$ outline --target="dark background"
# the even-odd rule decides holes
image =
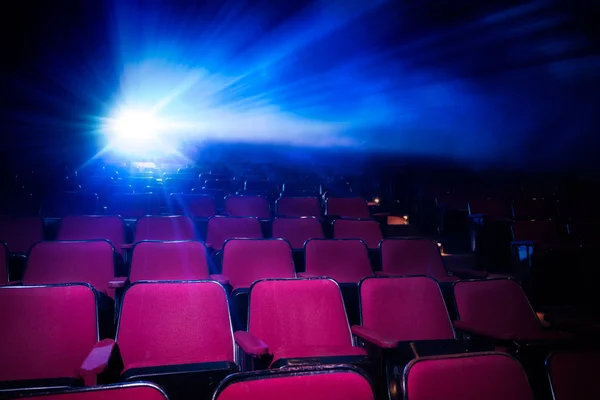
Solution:
[[[0,5],[2,37],[1,106],[1,157],[4,165],[48,165],[84,162],[106,144],[97,127],[99,118],[108,114],[122,93],[121,78],[126,66],[157,59],[225,75],[245,76],[215,96],[222,103],[268,94],[269,101],[286,113],[321,121],[348,122],[342,135],[352,138],[356,146],[349,150],[375,155],[383,153],[397,157],[441,157],[473,165],[495,164],[513,168],[540,169],[598,170],[599,128],[600,15],[598,1],[385,1],[364,11],[364,1],[301,2],[297,1],[87,1],[85,0],[5,2]]]

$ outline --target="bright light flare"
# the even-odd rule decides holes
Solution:
[[[104,133],[108,139],[110,149],[118,151],[120,153],[140,155],[146,156],[171,153],[176,150],[175,141],[171,134],[167,121],[161,118],[151,111],[136,109],[123,109],[116,113],[114,117],[107,119],[104,129]]]

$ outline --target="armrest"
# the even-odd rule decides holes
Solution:
[[[125,287],[128,281],[128,277],[114,277],[108,282],[108,286],[110,289],[114,289],[121,288]]]
[[[364,340],[374,344],[382,348],[394,348],[398,346],[398,341],[393,339],[386,338],[378,334],[372,330],[363,326],[355,325],[351,327],[352,334]]]
[[[79,373],[83,379],[86,386],[92,386],[97,384],[98,375],[106,370],[110,361],[112,355],[117,345],[115,341],[111,339],[105,339],[97,343],[96,343],[82,364]]]
[[[525,240],[526,241],[513,241],[511,242],[511,246],[530,246],[528,247],[534,246],[534,242],[533,241],[529,241]]]
[[[467,322],[461,321],[454,321],[453,324],[456,329],[477,335],[482,336],[489,338],[501,340],[513,340],[515,334],[507,332],[494,332],[488,331],[484,329],[471,327],[473,326]]]
[[[229,283],[229,279],[227,276],[220,274],[211,274],[209,278],[223,285],[228,285]]]
[[[251,333],[244,331],[238,331],[234,333],[234,338],[237,345],[247,354],[253,356],[262,356],[268,354],[268,347],[266,344],[255,337]]]
[[[121,243],[120,248],[124,250],[127,249],[131,249],[133,248],[133,244],[122,244]]]

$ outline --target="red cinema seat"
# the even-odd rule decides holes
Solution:
[[[225,197],[225,211],[227,215],[237,217],[253,217],[265,220],[270,219],[271,215],[269,205],[265,197],[259,196],[233,195]]]
[[[228,280],[233,289],[248,288],[257,280],[268,278],[296,278],[291,250],[289,243],[284,240],[278,239],[232,239],[226,241],[223,250],[223,264],[222,273]]]
[[[284,217],[302,217],[306,216],[321,217],[322,213],[319,201],[316,197],[282,197],[277,199],[275,203],[276,215]]]
[[[381,242],[382,274],[387,275],[405,276],[410,275],[427,275],[435,279],[440,282],[453,282],[459,279],[453,276],[449,276],[446,270],[438,247],[436,243],[427,239],[386,239]]]
[[[176,214],[187,215],[193,218],[210,218],[216,214],[215,198],[211,196],[199,194],[171,194],[169,197],[169,206],[172,214]]]
[[[48,284],[55,284],[79,282],[90,284],[96,291],[115,297],[109,285],[115,276],[115,250],[111,243],[105,240],[96,240],[94,241],[47,241],[39,242],[31,248],[24,274],[23,283],[27,285]]]
[[[357,197],[352,197],[348,198],[328,198],[326,202],[326,214],[331,217],[339,217],[361,219],[367,219],[371,218],[367,203],[363,198]]]
[[[458,400],[503,400],[507,399],[520,400],[533,400],[534,396],[525,373],[519,362],[506,353],[468,353],[459,355],[416,358],[406,366],[403,376],[403,385],[405,400],[428,400],[435,399]]]
[[[250,291],[248,331],[239,331],[235,333],[236,341],[247,357],[269,359],[271,368],[310,363],[335,364],[339,363],[360,364],[366,362],[366,353],[364,349],[354,346],[340,290],[337,284],[332,279],[289,279],[285,280],[262,280],[253,284]]]
[[[209,394],[213,392],[219,381],[237,370],[234,354],[234,346],[226,293],[221,285],[213,281],[172,282],[142,282],[131,285],[124,294],[116,339],[124,367],[121,373],[121,381],[150,381],[162,387],[170,398],[180,398],[190,393]]]
[[[115,384],[83,388],[68,388],[49,390],[45,390],[40,393],[32,393],[29,395],[18,396],[22,399],[51,400],[147,400],[168,400],[163,390],[154,384],[138,382],[138,383]]]
[[[135,235],[135,241],[152,240],[174,241],[179,240],[196,240],[196,235],[195,226],[193,221],[190,217],[178,215],[176,216],[145,216],[139,219],[136,224]]]
[[[280,370],[240,373],[231,375],[221,383],[215,394],[214,400],[235,400],[239,399],[256,400],[278,400],[282,399],[297,400],[305,399],[318,400],[344,399],[351,400],[374,400],[374,395],[368,379],[363,372],[358,369],[347,366],[315,367],[308,367],[296,368],[292,370]]]
[[[258,219],[249,217],[232,217],[214,216],[208,222],[206,246],[216,250],[221,250],[226,240],[236,238],[246,238],[257,239],[263,237],[261,225]]]
[[[97,306],[95,293],[90,286],[82,284],[66,284],[62,285],[12,286],[0,287],[0,319],[3,323],[0,332],[0,397],[3,390],[22,388],[64,386],[77,386],[83,383],[79,373],[79,369],[90,351],[98,341]]]
[[[383,237],[379,223],[373,220],[358,220],[340,219],[333,222],[334,238],[339,239],[360,239],[366,244],[369,249],[378,249],[380,243],[383,239]]]
[[[554,400],[565,400],[569,399],[588,400],[592,400],[600,398],[600,374],[598,368],[600,364],[600,353],[590,351],[588,352],[557,352],[550,354],[546,362],[547,369]]]
[[[565,338],[559,333],[547,330],[543,328],[520,285],[515,281],[508,279],[492,279],[476,281],[460,281],[454,284],[454,294],[459,320],[454,322],[454,327],[463,331],[497,340],[508,341],[542,341]]]
[[[207,249],[203,243],[196,241],[142,241],[134,245],[129,279],[132,283],[146,280],[150,281],[155,280],[201,280],[209,278],[209,266],[207,253]]]
[[[357,239],[321,240],[317,239],[313,239],[306,242],[305,246],[306,260],[305,275],[316,277],[321,276],[331,278],[341,283],[357,283],[365,277],[374,276],[369,259],[368,251],[364,242]]]
[[[353,327],[353,332],[358,336],[381,347],[396,347],[401,342],[442,341],[454,341],[455,337],[451,321],[438,282],[428,277],[381,277],[379,278],[366,278],[360,283],[361,313],[362,325]]]
[[[288,241],[294,250],[299,249],[303,249],[306,241],[310,239],[323,239],[324,237],[322,226],[320,221],[313,217],[301,217],[299,218],[277,218],[273,221],[272,228],[272,237],[284,239]]]
[[[6,242],[8,249],[11,253],[27,253],[33,244],[43,240],[43,221],[40,217],[32,216],[24,216],[14,217],[2,216],[0,219],[0,241]]]
[[[125,228],[123,219],[119,216],[99,215],[81,215],[63,217],[57,235],[57,240],[63,241],[70,240],[93,240],[104,239],[110,241],[118,250],[125,241]]]

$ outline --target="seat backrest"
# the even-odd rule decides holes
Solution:
[[[97,215],[99,216],[87,215],[80,216],[69,216],[62,218],[60,226],[57,235],[57,240],[91,240],[104,239],[109,241],[118,249],[125,241],[125,229],[123,219],[119,216]]]
[[[469,215],[484,215],[488,216],[492,218],[501,219],[505,219],[511,218],[510,208],[504,201],[500,199],[486,198],[474,198],[469,201]]]
[[[360,283],[360,298],[362,325],[380,334],[384,337],[400,341],[433,340],[454,339],[454,332],[440,288],[437,282],[428,277],[385,277],[381,278],[367,278]]]
[[[313,217],[302,217],[300,218],[277,218],[273,221],[272,228],[272,237],[277,238],[283,238],[289,242],[293,249],[303,249],[306,241],[310,239],[320,239],[324,238],[321,222],[317,219]]]
[[[551,354],[546,362],[552,390],[554,396],[554,400],[565,400],[570,399],[587,400],[591,400],[600,398],[600,376],[598,370],[598,365],[600,365],[600,352],[579,353],[557,352]]]
[[[250,290],[248,331],[268,344],[273,351],[289,346],[352,346],[352,339],[341,293],[339,287],[332,279],[290,279],[288,280],[264,280],[254,283]]]
[[[79,282],[91,284],[97,291],[106,293],[108,284],[115,274],[114,264],[115,252],[110,242],[103,240],[93,241],[47,241],[39,242],[31,248],[24,274],[23,283],[28,285],[41,284],[55,284]]]
[[[225,242],[223,250],[223,265],[222,272],[229,280],[229,282],[234,289],[239,288],[248,288],[257,280],[268,278],[294,278],[296,277],[290,244],[284,240],[278,239],[232,239]]]
[[[193,218],[209,218],[216,214],[215,198],[211,196],[199,194],[171,194],[169,197],[169,209],[172,214],[178,214],[187,215]]]
[[[276,210],[276,214],[280,216],[291,217],[297,217],[308,216],[321,217],[322,213],[318,198],[313,197],[282,197],[277,199],[275,204]]]
[[[3,365],[0,369],[0,381],[28,380],[58,378],[77,378],[79,368],[91,349],[98,340],[96,296],[93,290],[87,285],[75,284],[74,285],[26,286],[19,287],[11,286],[0,287],[0,319],[3,323],[0,332],[0,357]]]
[[[198,180],[190,178],[167,177],[163,182],[163,187],[166,193],[185,193],[190,192],[193,187],[199,184]]]
[[[210,281],[198,282],[158,282],[133,284],[125,291],[116,338],[126,369],[138,366],[155,366],[226,361],[234,362],[233,338],[229,314],[226,292],[220,284]]]
[[[152,215],[159,214],[158,197],[154,193],[118,194],[116,193],[108,198],[107,212],[116,215],[120,215],[124,218],[139,218],[148,215]]]
[[[335,221],[333,225],[334,229],[334,238],[341,239],[360,239],[364,241],[368,248],[373,249],[377,249],[383,237],[379,224],[379,223],[373,220],[356,220],[340,219]]]
[[[183,240],[196,240],[196,235],[195,226],[193,221],[190,217],[181,215],[173,216],[146,216],[139,219],[136,224],[135,235],[135,241],[150,240],[162,240],[166,241]]]
[[[513,224],[513,232],[514,240],[519,241],[532,241],[541,244],[558,244],[561,240],[561,234],[557,222],[550,220],[537,220],[535,221],[515,221]]]
[[[540,324],[524,292],[517,282],[507,279],[491,279],[478,281],[460,281],[454,284],[454,293],[459,319],[467,323],[474,328],[478,328],[486,332],[494,332],[500,335],[518,338],[530,338],[539,331]]]
[[[336,368],[322,367],[318,368],[312,367],[296,368],[292,371],[276,370],[240,373],[231,375],[224,380],[216,391],[215,400],[235,400],[239,399],[256,400],[279,400],[283,399],[296,400],[306,399],[319,400],[344,399],[353,400],[374,400],[373,392],[369,382],[364,375],[357,370],[346,367],[336,366]]]
[[[258,239],[263,237],[262,230],[260,223],[257,218],[243,217],[232,217],[214,216],[208,220],[207,235],[207,239],[206,241],[213,249],[218,250],[222,249],[226,240],[236,238],[245,238]]]
[[[526,375],[518,361],[507,354],[499,353],[470,353],[457,355],[434,357],[424,357],[415,359],[408,364],[404,373],[404,379],[405,399],[410,400],[424,400],[437,399],[458,400],[469,399],[502,400],[508,399],[521,400],[533,400],[533,394]]]
[[[371,218],[367,203],[363,198],[357,197],[351,197],[349,198],[328,198],[326,202],[326,214],[329,216],[352,218],[358,218],[356,219],[367,218],[365,219]]]
[[[143,241],[135,244],[132,255],[130,274],[130,281],[135,282],[145,280],[197,280],[208,279],[209,275],[209,267],[206,247],[203,243],[196,241]]]
[[[5,242],[10,252],[17,253],[27,253],[32,245],[37,242],[43,240],[43,221],[40,217],[34,216],[28,216],[12,217],[2,216],[0,219],[0,241]]]
[[[142,382],[137,382],[133,383],[123,383],[83,388],[75,388],[48,390],[41,393],[32,392],[29,396],[18,397],[24,399],[55,400],[105,400],[109,398],[112,400],[168,400],[166,395],[161,388],[153,384]]]
[[[343,283],[351,282],[356,283],[366,277],[374,275],[372,270],[366,245],[360,239],[345,239],[341,240],[310,240],[305,243],[305,269],[306,273],[314,276],[322,276],[329,277]]]
[[[265,197],[259,196],[230,195],[225,198],[225,210],[228,216],[245,217],[255,217],[261,219],[269,219],[271,215],[269,205]]]
[[[553,218],[557,212],[555,204],[551,201],[540,197],[534,198],[519,198],[514,200],[513,205],[513,215],[516,220],[522,220],[539,219],[544,220]]]
[[[385,239],[381,243],[382,271],[389,274],[398,275],[427,275],[437,279],[448,278],[439,249],[436,243],[427,239]]]

